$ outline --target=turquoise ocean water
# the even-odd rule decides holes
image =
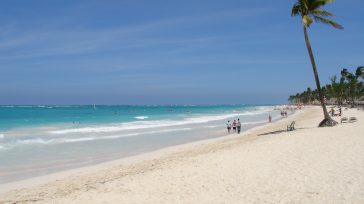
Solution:
[[[274,120],[279,118],[279,112],[272,106],[242,105],[223,105],[201,106],[186,105],[154,106],[90,106],[0,106],[0,183],[4,183],[47,174],[58,171],[102,162],[155,150],[165,147],[194,141],[222,136],[226,135],[225,125],[227,120],[240,118],[244,130],[267,122],[268,114],[272,115]]]

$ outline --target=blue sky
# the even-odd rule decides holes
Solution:
[[[294,0],[267,1],[228,0],[222,1],[205,1],[189,0],[179,1],[143,0],[93,1],[57,0],[51,1],[1,0],[0,5],[0,104],[200,104],[279,103],[286,102],[289,95],[314,86],[314,79],[305,44],[300,19],[289,16]],[[343,66],[353,71],[357,66],[364,65],[364,12],[364,0],[339,0],[325,8],[337,15],[333,19],[345,26],[345,30],[338,30],[319,24],[313,25],[309,31],[310,38],[316,58],[322,85],[329,82],[329,77],[339,73]]]

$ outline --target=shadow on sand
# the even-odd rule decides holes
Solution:
[[[276,130],[278,131],[274,131],[265,133],[258,134],[258,136],[261,136],[273,134],[278,134],[283,132],[287,132],[287,130]]]
[[[290,132],[286,130],[275,130],[277,131],[273,131],[264,133],[258,134],[258,136],[261,136],[273,134],[277,134],[285,132]],[[309,128],[295,128],[297,129],[293,131],[295,131],[303,129],[311,129]]]

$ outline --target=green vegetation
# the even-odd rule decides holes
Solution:
[[[319,127],[329,126],[333,126],[337,124],[337,122],[331,119],[328,113],[325,105],[324,100],[323,90],[321,90],[320,82],[314,57],[310,42],[308,36],[307,30],[313,22],[313,21],[322,23],[333,26],[334,28],[343,29],[341,25],[327,18],[333,16],[333,14],[320,8],[331,2],[335,0],[297,0],[297,2],[293,5],[291,15],[294,16],[300,16],[303,26],[303,28],[306,45],[309,55],[313,70],[319,98],[323,110],[324,116],[324,121],[320,122]]]
[[[332,83],[320,88],[323,95],[327,100],[327,103],[341,105],[349,104],[353,107],[355,106],[357,101],[364,98],[364,66],[358,66],[355,72],[351,73],[345,68],[341,70],[339,81],[336,75],[330,78],[331,82]],[[312,104],[319,101],[319,95],[317,89],[312,91],[311,88],[307,88],[304,92],[289,96],[288,100],[292,103]]]

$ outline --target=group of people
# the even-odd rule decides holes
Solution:
[[[281,111],[281,115],[282,117],[286,117],[287,115],[287,111]]]
[[[236,121],[235,119],[231,124],[229,120],[228,121],[226,125],[227,125],[227,129],[228,133],[231,133],[231,128],[234,134],[235,133],[240,134],[241,130],[241,123],[239,117]]]
[[[331,110],[328,112],[331,113],[331,116],[341,116],[342,114],[342,110],[341,105],[338,110],[338,113],[335,113],[335,111],[334,107],[331,107]]]

